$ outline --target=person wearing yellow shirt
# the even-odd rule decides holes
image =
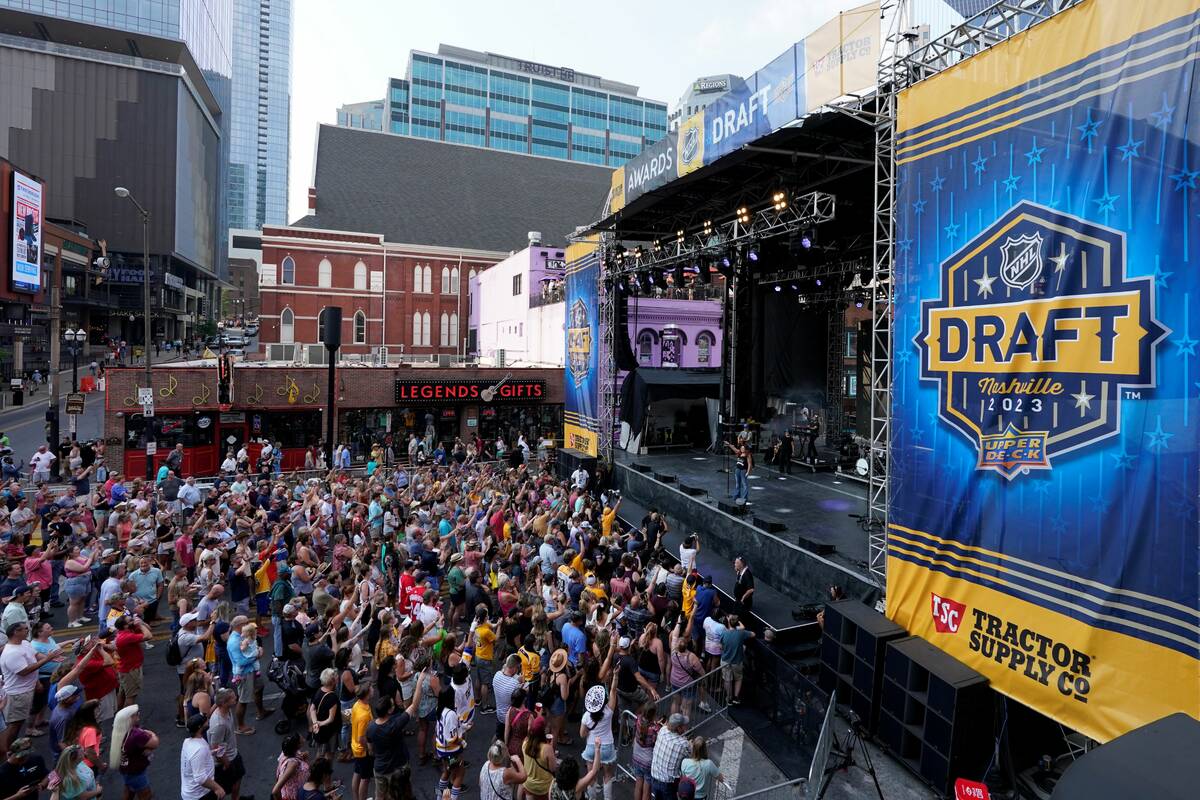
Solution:
[[[607,538],[611,537],[614,523],[622,500],[618,498],[615,504],[609,507],[606,507],[602,513],[601,522],[602,535]]]
[[[598,599],[606,599],[606,593],[593,572],[589,571],[585,574],[584,581],[585,589],[592,594]]]
[[[684,616],[690,619],[694,608],[697,578],[696,574],[689,574],[682,587],[682,608]]]
[[[370,684],[364,682],[359,685],[356,694],[356,700],[352,707],[350,716],[351,728],[350,748],[354,763],[352,786],[352,797],[360,798],[365,796],[374,773],[373,765],[374,759],[368,752],[366,737],[367,728],[374,716],[368,703],[371,689]]]
[[[497,638],[497,633],[488,617],[489,609],[484,603],[476,607],[474,630],[474,659],[473,664],[477,669],[480,701],[483,713],[489,713],[495,709],[489,701],[489,696],[495,671],[494,654],[494,644]]]

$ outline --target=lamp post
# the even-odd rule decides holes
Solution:
[[[114,193],[119,198],[128,199],[136,208],[141,218],[143,229],[143,299],[144,333],[143,351],[145,368],[144,373],[145,388],[153,387],[152,377],[151,342],[152,334],[150,282],[151,281],[149,258],[148,229],[150,216],[149,211],[124,187],[114,187]],[[154,475],[152,454],[147,452],[146,467],[146,479],[153,480]],[[146,433],[147,451],[151,440],[153,425],[151,422]]]
[[[75,331],[69,328],[64,332],[63,337],[72,355],[72,393],[78,393],[78,357],[80,349],[87,337],[86,332],[81,328]]]

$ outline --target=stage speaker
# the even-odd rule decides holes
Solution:
[[[653,474],[654,478],[660,482],[669,484],[670,483],[674,483],[676,480],[675,476],[670,474],[655,472]]]
[[[342,308],[335,306],[328,306],[320,312],[323,324],[322,342],[329,351],[336,351],[341,345],[342,323]]]
[[[637,369],[639,363],[631,345],[629,330],[628,291],[620,288],[623,284],[627,286],[627,282],[618,281],[614,288],[614,306],[615,328],[614,343],[615,351],[614,358],[618,370],[632,371]]]
[[[642,474],[648,474],[652,472],[652,467],[648,465],[635,462],[630,465],[633,470]]]
[[[717,502],[718,509],[733,516],[745,516],[747,512],[747,509],[745,505],[740,505],[722,500]]]
[[[836,552],[836,547],[832,544],[817,541],[801,535],[797,537],[797,544],[801,547],[820,556],[825,556],[830,555]]]
[[[786,530],[786,524],[777,520],[772,520],[757,516],[753,516],[753,522],[754,526],[769,533],[778,533]]]
[[[869,732],[874,732],[878,721],[885,648],[888,642],[908,636],[904,629],[867,606],[854,600],[843,600],[828,604],[825,608],[821,648],[821,666],[818,685],[826,692],[837,690],[838,698],[858,714]]]
[[[593,480],[595,480],[597,459],[580,451],[572,449],[562,449],[558,451],[557,460],[558,475],[560,479],[566,479],[581,466],[586,469]]]
[[[987,768],[993,749],[994,695],[986,677],[917,636],[888,641],[885,650],[877,740],[907,767],[942,795],[953,796],[955,779],[964,775],[982,775]]]
[[[703,488],[691,486],[679,482],[678,488],[684,493],[690,496],[702,496],[707,492]]]

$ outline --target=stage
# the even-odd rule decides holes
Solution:
[[[739,554],[747,558],[761,588],[756,590],[756,612],[767,626],[780,630],[793,626],[791,611],[797,606],[826,601],[828,586],[840,585],[849,597],[868,598],[875,592],[866,568],[867,534],[852,515],[866,512],[866,486],[829,472],[809,473],[795,464],[792,475],[782,476],[776,469],[756,466],[750,476],[751,499],[742,515],[730,508],[733,476],[720,470],[732,468],[732,459],[696,450],[679,450],[669,453],[641,455],[618,453],[614,480],[626,497],[621,514],[629,524],[638,524],[647,509],[657,508],[665,515],[672,528],[665,547],[675,554],[683,537],[695,530],[702,539],[701,566],[727,592],[733,585],[732,559]],[[723,511],[718,502],[727,504]]]

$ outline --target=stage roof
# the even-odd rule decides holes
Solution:
[[[1200,722],[1183,713],[1176,713],[1129,732],[1084,755],[1073,764],[1059,781],[1053,795],[1054,800],[1099,800],[1140,797],[1172,800],[1195,797],[1200,780],[1200,765],[1195,756],[1200,750]]]
[[[874,202],[874,131],[866,121],[846,111],[826,110],[798,120],[794,126],[779,129],[704,167],[635,198],[617,212],[591,225],[592,230],[614,233],[618,239],[649,241],[658,238],[673,238],[678,229],[697,230],[705,220],[728,220],[739,206],[764,206],[775,188],[785,186],[793,197],[816,190],[836,195],[836,218],[818,229],[819,241],[824,247],[835,243],[840,256],[847,257],[853,251],[870,250]]]

